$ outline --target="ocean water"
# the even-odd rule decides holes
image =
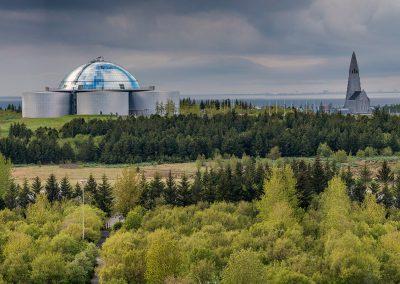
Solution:
[[[188,95],[182,94],[181,97],[189,98],[199,100],[210,100],[214,99],[224,100],[222,99],[241,100],[250,102],[254,105],[260,107],[272,105],[285,106],[293,106],[297,107],[304,106],[313,106],[318,107],[321,103],[324,105],[331,105],[337,108],[343,107],[345,98],[345,93],[301,93],[297,94],[236,94],[232,95],[226,94],[222,94],[212,95],[208,94]],[[396,104],[400,104],[400,92],[377,92],[373,93],[367,93],[371,102],[371,106],[380,106]]]
[[[0,97],[0,106],[2,109],[6,108],[9,104],[13,104],[14,106],[18,106],[22,105],[22,101],[21,97]]]

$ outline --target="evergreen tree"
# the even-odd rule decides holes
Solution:
[[[37,176],[36,176],[33,181],[31,186],[31,190],[33,194],[35,199],[36,199],[37,195],[39,195],[41,192],[43,188],[41,181],[41,179]]]
[[[71,199],[73,196],[73,190],[71,185],[67,176],[64,176],[61,181],[60,184],[60,199]]]
[[[193,203],[198,203],[201,199],[202,187],[201,172],[199,171],[197,171],[195,175],[195,177],[190,189],[191,195],[192,196],[191,199]]]
[[[310,205],[312,198],[315,193],[311,184],[311,177],[309,169],[306,163],[302,160],[296,165],[295,165],[291,167],[295,169],[294,172],[297,181],[296,186],[297,197],[298,197],[300,207],[305,209],[306,208]]]
[[[97,190],[96,201],[96,206],[109,215],[110,215],[112,208],[113,197],[112,194],[112,189],[110,184],[105,174],[102,177],[102,181],[99,185]]]
[[[342,170],[342,171],[340,175],[341,179],[345,182],[347,189],[349,197],[351,198],[355,183],[355,178],[354,180],[353,174],[351,171],[351,170],[350,166],[348,166],[346,171]]]
[[[176,205],[181,206],[186,206],[191,204],[192,203],[191,198],[190,185],[187,177],[185,173],[181,176],[181,180],[178,186],[177,185]]]
[[[4,195],[4,202],[6,207],[11,210],[16,208],[18,205],[18,199],[19,191],[18,187],[14,181],[12,180],[9,187],[6,191]]]
[[[175,204],[176,200],[176,195],[177,191],[175,182],[170,169],[166,182],[165,190],[163,192],[164,201],[168,204]]]
[[[383,161],[382,165],[378,172],[377,179],[379,181],[386,185],[391,181],[393,181],[394,177],[394,176],[386,160],[384,161]]]
[[[79,182],[77,182],[74,187],[73,191],[72,198],[79,198],[77,197],[81,198],[82,196],[82,190],[81,186]]]
[[[213,182],[215,178],[214,179],[215,174],[212,168],[210,170],[206,169],[203,175],[202,184],[201,200],[211,203],[215,201],[216,198],[215,193],[215,183]]]
[[[50,201],[48,202],[53,202],[59,199],[59,187],[56,178],[54,174],[50,174],[46,182],[45,188],[45,192],[48,200]]]
[[[378,200],[385,205],[386,208],[390,208],[395,204],[394,200],[393,195],[388,185],[386,184],[385,183],[381,192]]]
[[[367,187],[372,180],[371,175],[371,173],[366,164],[365,162],[364,165],[360,173],[360,181],[363,185]]]
[[[18,205],[23,208],[25,208],[27,207],[29,203],[33,201],[33,197],[31,193],[27,179],[25,177],[22,188],[19,189],[18,200]]]
[[[90,174],[84,186],[85,202],[85,203],[90,204],[94,204],[96,203],[95,199],[97,194],[97,184],[92,174]]]
[[[318,194],[324,191],[324,190],[327,186],[327,181],[323,167],[319,156],[318,155],[315,159],[312,170],[311,180],[311,184],[313,188],[314,191]]]
[[[354,187],[353,188],[350,196],[351,200],[359,202],[363,202],[366,194],[366,190],[367,188],[364,182],[360,179],[361,180],[357,180]]]
[[[244,199],[243,182],[243,168],[241,163],[237,162],[234,170],[232,176],[232,180],[231,182],[232,184],[230,189],[228,189],[229,195],[229,200],[232,201],[236,202]]]
[[[394,195],[395,203],[394,204],[396,208],[400,209],[400,176],[397,176],[396,180],[395,181],[394,191]]]
[[[154,207],[158,202],[158,200],[161,196],[165,188],[163,182],[162,182],[160,174],[156,172],[153,179],[146,188],[146,192],[143,193],[143,207],[150,209]]]

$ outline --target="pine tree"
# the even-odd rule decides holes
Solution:
[[[50,174],[46,182],[45,189],[46,195],[49,202],[53,202],[57,200],[59,197],[59,187],[56,178],[54,174]]]
[[[394,177],[394,176],[386,160],[384,161],[383,161],[382,165],[378,172],[377,179],[379,181],[386,185],[391,181],[393,181]]]
[[[158,200],[165,189],[164,184],[161,179],[161,178],[160,174],[156,172],[153,179],[149,184],[146,189],[146,191],[143,195],[143,207],[150,209],[154,207],[157,204]]]
[[[164,199],[167,204],[175,204],[176,200],[176,190],[177,192],[175,181],[172,175],[171,171],[170,170],[166,181],[165,191],[164,189],[163,194]]]
[[[181,180],[177,188],[176,205],[181,206],[186,206],[192,203],[191,198],[190,185],[187,177],[184,173],[181,177]]]
[[[364,165],[360,173],[360,179],[361,183],[367,187],[372,180],[371,175],[371,173],[366,164],[365,162]]]
[[[197,171],[193,182],[190,189],[191,195],[191,199],[193,203],[198,203],[201,199],[202,187],[201,172],[199,171]]]
[[[9,188],[6,191],[4,195],[4,202],[6,207],[11,210],[16,208],[18,205],[18,196],[19,192],[18,187],[15,183],[14,181],[11,181]]]
[[[82,190],[81,186],[79,182],[78,181],[75,185],[74,189],[73,190],[72,198],[79,198],[77,197],[81,198],[82,196]]]
[[[391,208],[394,204],[394,200],[393,195],[388,185],[386,184],[384,184],[384,186],[381,192],[380,196],[379,201],[384,204],[386,208]]]
[[[18,196],[18,205],[23,208],[25,208],[27,207],[29,203],[33,201],[33,197],[31,193],[27,179],[25,177],[22,188],[20,188]]]
[[[31,186],[31,190],[33,194],[34,198],[35,200],[37,196],[37,195],[41,194],[43,187],[41,183],[41,179],[37,176],[36,176],[33,181],[33,182]]]
[[[307,208],[310,204],[313,197],[315,193],[311,184],[311,175],[308,167],[306,163],[302,160],[297,164],[295,172],[294,171],[297,182],[296,185],[296,189],[297,195],[299,202],[299,206],[302,208]]]
[[[203,201],[210,202],[208,203],[214,202],[215,198],[215,196],[214,183],[212,182],[213,178],[213,171],[211,168],[210,172],[207,168],[203,174],[202,183],[202,184],[201,200]]]
[[[348,166],[346,171],[342,171],[340,175],[340,176],[345,183],[349,193],[349,196],[354,186],[355,182],[350,166]]]
[[[394,195],[395,203],[394,204],[396,208],[400,209],[400,176],[397,176],[396,180],[395,181],[394,191]]]
[[[324,191],[324,190],[327,186],[327,181],[323,167],[319,156],[317,156],[314,162],[312,170],[312,177],[311,184],[313,188],[314,191],[318,194]]]
[[[96,204],[95,197],[96,199],[97,191],[97,184],[92,174],[90,174],[84,186],[85,202],[85,203],[90,204]]]
[[[97,207],[109,215],[110,215],[112,208],[112,204],[113,198],[112,193],[112,189],[105,174],[102,177],[102,181],[98,186],[96,198],[95,197]]]
[[[71,199],[73,196],[73,190],[71,185],[67,176],[64,176],[61,181],[60,184],[60,191],[61,199]]]

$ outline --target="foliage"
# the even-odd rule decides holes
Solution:
[[[365,116],[357,117],[338,114],[308,113],[291,110],[286,113],[278,112],[271,114],[266,109],[254,110],[245,106],[232,107],[232,102],[212,102],[213,113],[205,116],[200,106],[196,106],[199,115],[189,114],[172,115],[172,107],[166,116],[137,117],[98,119],[68,118],[66,123],[59,129],[53,128],[51,121],[47,121],[47,127],[36,127],[33,133],[23,124],[13,125],[9,135],[0,139],[0,152],[14,163],[54,163],[77,160],[85,162],[124,163],[157,161],[161,162],[165,161],[174,162],[195,160],[199,157],[210,158],[217,151],[223,155],[262,157],[269,155],[273,160],[278,157],[311,156],[319,154],[323,157],[330,155],[331,151],[343,150],[347,154],[369,157],[375,156],[379,153],[386,155],[400,151],[400,117],[388,115],[384,110],[377,110],[371,117]]]

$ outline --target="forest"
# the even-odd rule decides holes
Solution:
[[[91,176],[84,182],[71,185],[67,176],[58,181],[51,173],[46,180],[34,179],[17,185],[10,176],[12,165],[8,159],[0,158],[0,185],[3,208],[0,212],[0,282],[41,283],[87,283],[96,271],[101,283],[349,283],[398,283],[400,279],[400,174],[384,160],[374,175],[366,164],[356,173],[350,167],[339,169],[334,162],[317,157],[314,161],[288,160],[272,164],[251,158],[229,160],[197,173],[194,177],[183,176],[162,178],[157,174],[148,180],[135,168],[126,168],[113,186],[109,184],[106,176],[97,181]],[[123,222],[117,222],[111,230],[111,235],[100,248],[95,247],[107,217],[121,213]],[[103,262],[98,266],[95,261],[98,255]],[[84,194],[86,205],[81,205]],[[82,227],[82,215],[86,221]]]
[[[285,157],[302,157],[315,156],[320,145],[326,145],[334,152],[343,151],[348,155],[363,155],[367,153],[391,155],[400,151],[399,139],[400,135],[400,117],[391,115],[385,110],[376,110],[372,116],[345,116],[340,114],[308,113],[295,111],[270,113],[266,109],[256,114],[237,113],[235,109],[210,116],[190,114],[169,116],[131,117],[112,119],[91,119],[77,118],[66,123],[59,129],[40,127],[33,132],[22,123],[12,123],[7,137],[0,138],[0,152],[15,164],[34,163],[38,164],[80,162],[94,162],[110,164],[152,162],[180,162],[196,160],[200,156],[207,158],[214,157],[218,153],[222,155],[265,157],[272,153]]]

